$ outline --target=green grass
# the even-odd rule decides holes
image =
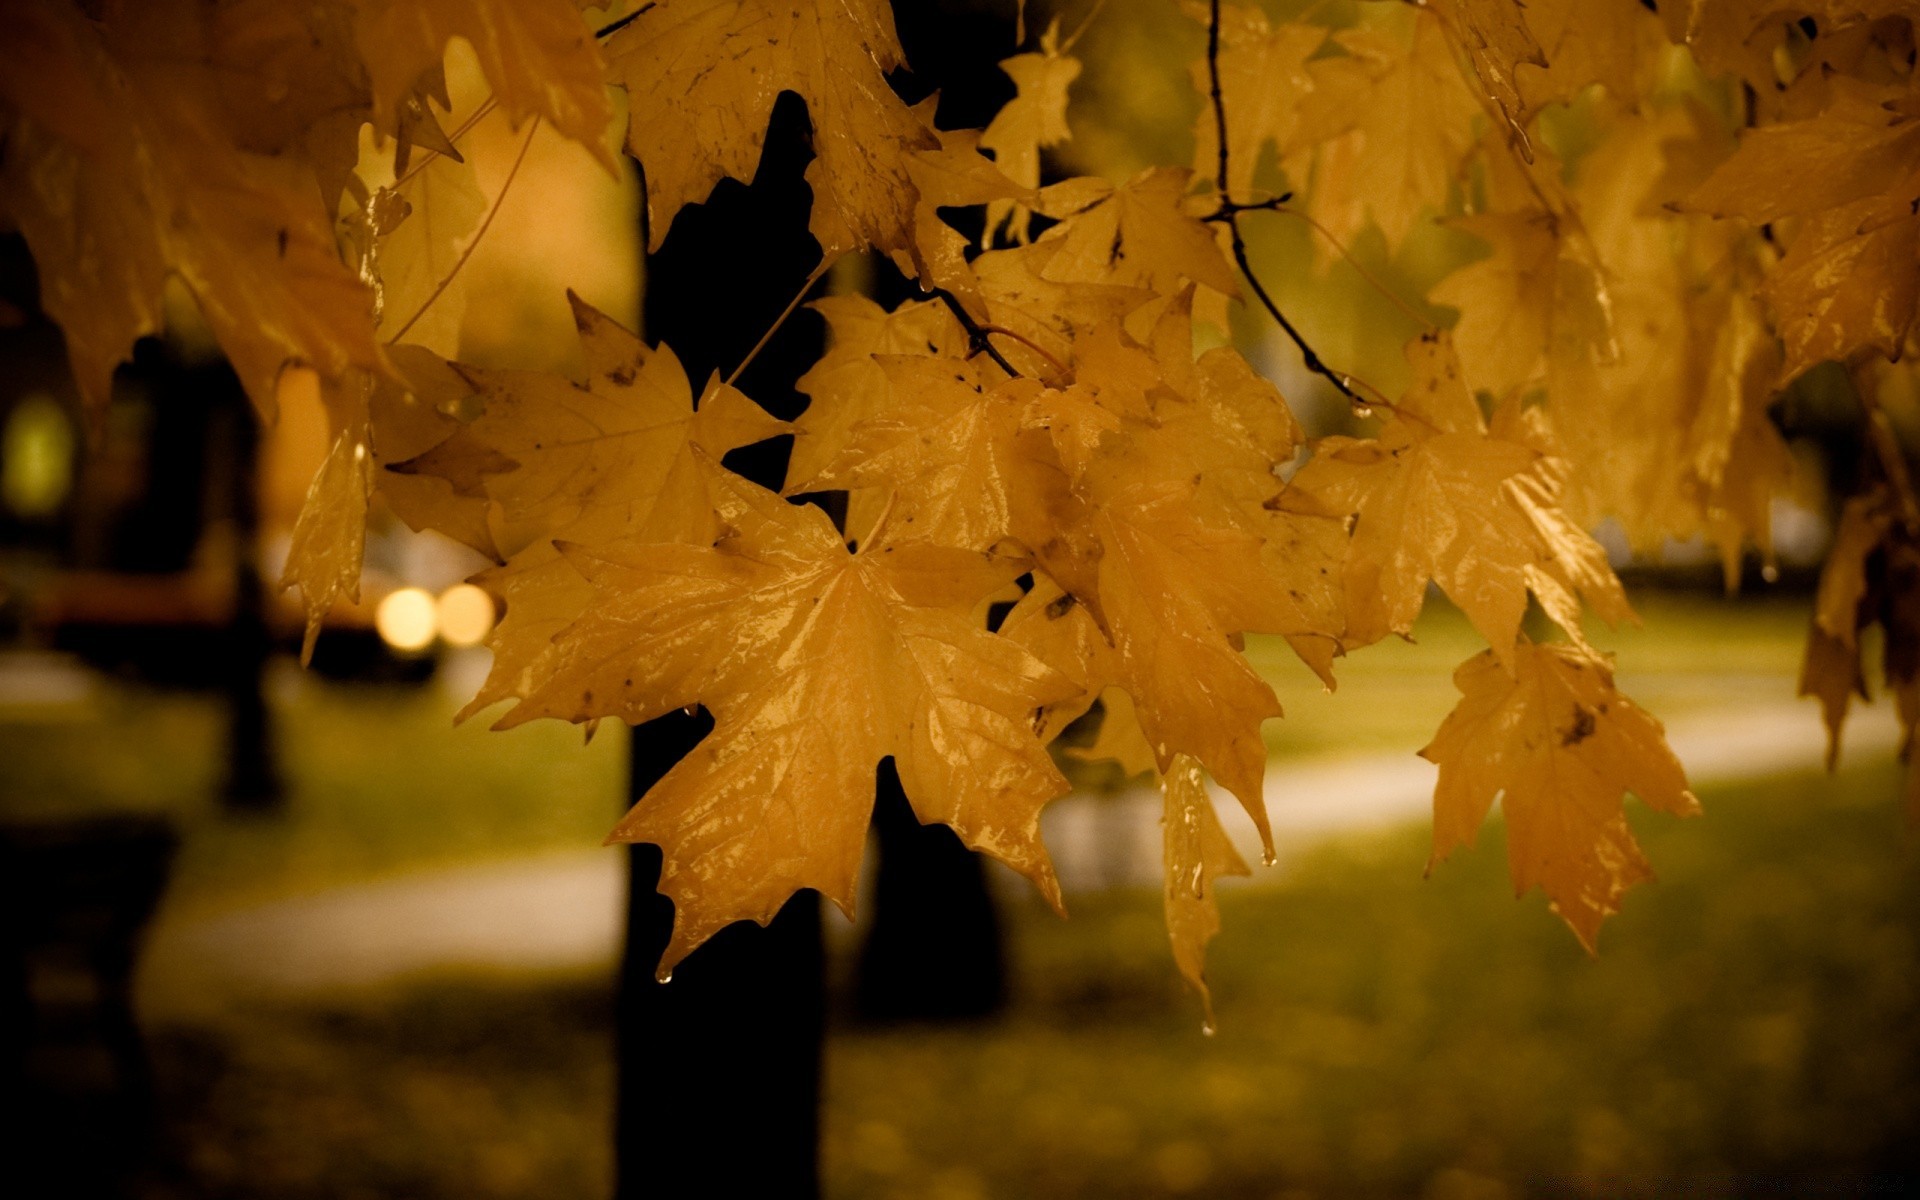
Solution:
[[[1427,603],[1412,643],[1392,638],[1336,661],[1337,690],[1329,694],[1278,637],[1248,637],[1247,653],[1254,666],[1275,687],[1287,714],[1266,724],[1263,731],[1271,754],[1291,756],[1318,756],[1369,751],[1413,751],[1424,745],[1459,697],[1450,680],[1455,667],[1487,646],[1457,609],[1438,596]],[[1641,589],[1633,595],[1642,624],[1611,629],[1590,618],[1586,634],[1597,648],[1616,654],[1617,684],[1641,706],[1666,719],[1718,705],[1792,701],[1810,604],[1805,597],[1748,597],[1735,600]],[[1809,703],[1809,721],[1817,721],[1817,710]]]
[[[1229,892],[1210,970],[1219,1006],[1218,1036],[1202,1037],[1198,1006],[1172,973],[1155,892],[1082,897],[1064,924],[1027,903],[1010,910],[1016,998],[1005,1020],[967,1027],[835,1028],[829,1046],[824,1155],[829,1197],[1155,1198],[1857,1195],[1915,1169],[1920,1094],[1920,869],[1902,829],[1894,767],[1883,765],[1706,791],[1706,818],[1681,823],[1631,809],[1663,882],[1635,890],[1590,960],[1535,895],[1515,904],[1506,883],[1499,827],[1424,883],[1422,831],[1332,843],[1268,887]],[[168,1029],[158,1040],[171,1164],[152,1196],[602,1196],[607,1167],[609,1009],[592,982],[488,979],[372,992],[353,1000],[248,1012],[235,1030]]]
[[[1170,979],[1156,896],[1138,893],[1079,903],[1073,921],[1022,923],[1022,1001],[1012,1021],[981,1030],[849,1035],[834,1047],[829,1159],[840,1197],[905,1196],[943,1173],[991,1197],[1597,1194],[1659,1191],[1661,1177],[1686,1177],[1679,1194],[1753,1194],[1771,1174],[1807,1179],[1865,1172],[1900,1158],[1919,1118],[1920,874],[1902,837],[1892,768],[1710,792],[1704,821],[1637,820],[1666,882],[1634,892],[1591,961],[1536,897],[1513,903],[1498,834],[1422,883],[1423,832],[1331,845],[1276,888],[1230,892],[1209,968],[1219,1007],[1219,1035],[1200,1037],[1197,1005]]]
[[[224,712],[215,699],[114,685],[89,707],[58,722],[0,722],[0,814],[22,820],[105,810],[167,813],[180,823],[184,838],[171,889],[175,902],[191,909],[220,908],[433,866],[598,845],[624,804],[626,740],[617,728],[583,748],[579,729],[550,721],[495,735],[484,717],[455,729],[451,719],[458,704],[439,689],[350,686],[301,676],[278,690],[275,725],[289,790],[283,815],[239,818],[221,811],[218,803]]]
[[[222,814],[217,803],[223,715],[215,699],[111,684],[95,702],[50,721],[0,713],[0,816],[14,819],[104,810],[163,811],[178,820],[186,837],[172,888],[176,904],[198,910],[229,907],[422,868],[596,845],[624,804],[625,737],[614,727],[584,750],[578,729],[549,721],[494,735],[484,718],[453,728],[456,701],[438,688],[356,687],[303,676],[278,680],[275,718],[291,793],[284,817],[248,820]],[[1289,715],[1264,727],[1273,754],[1303,757],[1372,752],[1410,753],[1424,744],[1456,699],[1450,672],[1484,645],[1456,609],[1437,599],[1422,618],[1416,644],[1392,639],[1339,662],[1340,690],[1328,695],[1277,638],[1249,638],[1250,659],[1276,686]],[[1646,623],[1635,629],[1589,631],[1598,646],[1618,652],[1620,685],[1656,715],[1669,717],[1712,704],[1790,699],[1805,620],[1805,599],[1731,602],[1650,591],[1636,598]]]

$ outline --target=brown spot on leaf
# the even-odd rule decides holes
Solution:
[[[1575,705],[1573,724],[1562,734],[1561,743],[1562,748],[1571,748],[1593,735],[1596,725],[1594,714],[1582,705]]]

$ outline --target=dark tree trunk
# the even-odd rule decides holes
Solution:
[[[726,928],[678,967],[670,984],[655,983],[654,971],[671,931],[672,905],[655,891],[661,858],[655,846],[633,847],[628,933],[618,1003],[617,1195],[623,1200],[709,1196],[817,1197],[819,1094],[823,1028],[824,967],[818,896],[801,892],[766,929],[748,923]],[[683,210],[662,250],[647,261],[645,337],[672,346],[698,392],[713,371],[730,372],[790,301],[817,261],[817,248],[806,230],[811,194],[801,179],[808,159],[804,108],[788,95],[777,104],[760,170],[751,188],[723,181],[707,204]],[[819,322],[803,317],[789,320],[737,383],[777,416],[791,418],[805,406],[793,383],[821,352]],[[702,714],[675,714],[634,729],[630,792],[636,801],[712,727]],[[790,438],[729,454],[728,465],[769,488],[783,483]]]
[[[819,1193],[818,1149],[824,979],[819,900],[801,893],[764,929],[745,923],[723,931],[677,967],[670,984],[655,983],[654,970],[670,933],[672,905],[654,892],[661,862],[657,848],[633,849],[628,935],[618,1008],[617,1194],[623,1199],[694,1196],[816,1197]],[[818,248],[806,231],[812,196],[802,177],[810,156],[804,106],[785,94],[776,105],[762,161],[751,187],[723,180],[707,203],[682,210],[664,244],[647,262],[644,336],[672,346],[698,392],[713,371],[730,372],[789,302],[818,260]],[[889,1017],[978,1015],[998,1007],[1003,993],[999,935],[980,864],[946,828],[918,825],[889,763],[880,773],[878,817],[881,847],[873,936],[862,957],[862,1008]],[[1010,6],[960,2],[897,5],[900,31],[915,70],[910,100],[942,88],[942,124],[982,126],[1013,90],[993,64],[1012,51]],[[793,384],[822,352],[819,319],[799,313],[771,340],[737,382],[743,391],[778,417],[792,418],[806,406]],[[703,713],[666,717],[634,730],[631,796],[637,800],[712,727]],[[791,439],[777,439],[729,454],[726,465],[770,488],[782,485]],[[883,303],[907,298],[897,280]]]

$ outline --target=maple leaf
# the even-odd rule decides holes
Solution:
[[[1548,63],[1524,16],[1525,7],[1510,0],[1428,0],[1449,33],[1462,48],[1471,63],[1490,114],[1504,123],[1506,135],[1529,163],[1534,155],[1526,128],[1532,113],[1519,88],[1516,71],[1522,64],[1545,68]]]
[[[1243,198],[1251,192],[1260,156],[1266,145],[1282,152],[1292,146],[1304,96],[1315,87],[1306,63],[1328,38],[1325,28],[1291,21],[1274,26],[1260,9],[1238,5],[1223,5],[1217,66],[1227,131],[1229,176],[1226,182],[1228,194]],[[1203,178],[1213,178],[1220,158],[1218,123],[1212,112],[1204,110],[1195,118],[1193,171]],[[1191,68],[1195,87],[1203,96],[1211,92],[1212,73],[1203,59]],[[1182,5],[1188,15],[1206,25],[1210,16],[1208,7],[1190,0]]]
[[[423,75],[439,71],[449,40],[462,37],[472,48],[498,102],[516,126],[537,116],[594,153],[610,171],[616,166],[603,138],[614,111],[603,80],[605,69],[597,41],[585,23],[576,0],[355,0],[354,40],[371,78],[375,120],[384,127],[394,127],[401,109]]]
[[[1106,190],[1096,201],[1046,231],[1042,242],[1058,241],[1057,251],[1040,270],[1046,278],[1059,282],[1089,282],[1145,289],[1168,296],[1189,280],[1228,297],[1240,294],[1234,272],[1206,225],[1186,212],[1183,203],[1193,174],[1184,168],[1160,168],[1143,170],[1125,184]]]
[[[1881,581],[1870,575],[1869,566],[1897,525],[1893,498],[1883,486],[1850,498],[1844,506],[1821,573],[1797,694],[1819,698],[1829,735],[1827,760],[1830,771],[1838,762],[1842,732],[1852,695],[1869,700],[1858,633],[1880,619],[1883,608]],[[1896,623],[1907,624],[1907,618],[1896,616]],[[1895,655],[1890,637],[1887,654]],[[1912,668],[1903,673],[1911,680]]]
[[[490,504],[479,488],[461,491],[446,479],[385,469],[413,459],[448,440],[473,414],[472,389],[454,366],[422,347],[403,345],[391,348],[390,356],[402,382],[376,380],[368,400],[368,428],[376,489],[393,512],[417,532],[431,528],[470,547],[496,563],[502,560],[490,523]]]
[[[435,448],[395,468],[404,472],[439,476],[470,492],[477,486],[499,505],[505,522],[533,531],[532,537],[598,542],[646,531],[659,541],[702,536],[710,519],[695,453],[713,456],[790,429],[736,390],[714,379],[695,410],[690,384],[676,357],[665,345],[650,351],[639,337],[569,293],[588,368],[584,383],[544,372],[456,367],[479,394],[484,411]]]
[[[1430,290],[1431,300],[1460,310],[1461,315],[1452,332],[1454,344],[1474,384],[1501,396],[1592,359],[1616,359],[1610,298],[1587,237],[1568,229],[1569,217],[1537,208],[1514,212],[1493,212],[1448,219],[1447,224],[1484,240],[1493,249],[1491,256],[1458,269]]]
[[[373,474],[367,396],[372,382],[363,376],[353,377],[342,387],[324,389],[315,371],[296,368],[280,376],[279,398],[287,406],[326,407],[329,420],[329,448],[312,482],[292,530],[287,559],[277,586],[282,590],[299,587],[307,616],[301,654],[302,665],[310,663],[324,617],[341,598],[357,603]]]
[[[1042,35],[1038,52],[1021,53],[1000,61],[999,67],[1015,84],[1016,92],[980,134],[980,148],[993,152],[996,164],[1012,181],[1034,189],[1040,182],[1040,150],[1066,142],[1072,134],[1067,122],[1068,90],[1081,71],[1081,61],[1060,51],[1057,18]],[[985,222],[988,239],[1005,229],[1024,242],[1028,227],[1026,207],[1011,198],[990,201]]]
[[[915,534],[947,545],[982,551],[996,550],[1011,538],[1030,547],[1042,543],[1046,515],[1067,483],[1044,432],[1029,427],[1025,411],[1044,387],[1035,380],[1013,378],[988,389],[958,360],[915,356],[881,360],[894,391],[908,398],[896,407],[857,426],[843,453],[804,486],[814,489],[890,488],[900,506],[895,520]]]
[[[660,966],[664,972],[717,929],[737,919],[769,920],[795,889],[814,887],[849,913],[880,761],[891,756],[918,816],[952,826],[966,843],[1028,875],[1057,908],[1059,892],[1037,830],[1040,807],[1068,788],[1033,731],[1032,712],[1071,693],[1073,686],[1009,640],[989,633],[963,615],[976,599],[1005,584],[1010,571],[989,557],[918,542],[881,541],[851,554],[824,514],[733,478],[716,493],[727,536],[716,547],[627,543],[565,553],[602,594],[585,615],[553,639],[558,655],[553,675],[501,721],[507,727],[538,716],[643,720],[698,702],[715,713],[715,730],[635,805],[610,838],[662,846],[661,890],[676,904],[674,935]]]
[[[1747,131],[1738,150],[1685,201],[1689,208],[1758,225],[1798,218],[1785,259],[1766,282],[1765,293],[1788,346],[1779,381],[1784,383],[1820,360],[1845,358],[1865,347],[1896,358],[1920,310],[1920,289],[1913,266],[1920,243],[1920,222],[1910,202],[1920,191],[1920,121],[1913,120],[1912,100],[1898,93],[1845,80],[1835,82],[1829,103],[1817,116]]]
[[[1639,98],[1648,82],[1646,77],[1667,44],[1657,16],[1636,0],[1530,0],[1524,10],[1525,24],[1543,54],[1544,65],[1523,57],[1515,62],[1513,77],[1527,112],[1535,112],[1549,104],[1572,99],[1595,82],[1604,85],[1615,99],[1630,104]]]
[[[439,153],[389,185],[351,188],[359,204],[341,221],[351,260],[357,260],[359,277],[373,290],[375,322],[392,338],[404,334],[410,342],[449,358],[457,353],[460,327],[467,303],[466,275],[459,274],[464,252],[477,232],[487,205],[471,163]]]
[[[1405,39],[1368,27],[1337,32],[1331,40],[1347,54],[1316,59],[1307,64],[1314,87],[1301,103],[1292,146],[1283,153],[1290,175],[1304,179],[1309,151],[1314,161],[1308,211],[1340,242],[1349,242],[1370,216],[1384,234],[1390,251],[1399,247],[1425,210],[1443,203],[1449,184],[1475,143],[1471,123],[1479,108],[1462,82],[1438,19],[1419,9]]]
[[[240,152],[224,133],[207,68],[150,57],[155,48],[91,24],[68,4],[8,4],[0,32],[0,76],[14,73],[20,55],[45,55],[21,79],[60,75],[60,86],[45,93],[9,88],[5,160],[0,165],[0,208],[23,233],[40,274],[42,306],[62,327],[84,405],[104,412],[113,371],[139,337],[160,331],[162,290],[171,276],[184,282],[257,406],[270,413],[279,370],[288,361],[304,362],[332,380],[354,368],[385,369],[372,333],[370,295],[339,261],[329,217],[315,201],[320,192],[312,170],[293,161]]]
[[[806,410],[793,422],[797,433],[788,471],[789,492],[803,491],[846,446],[854,426],[889,409],[895,401],[888,373],[876,360],[877,356],[926,355],[947,358],[959,358],[967,352],[967,334],[943,304],[935,300],[903,303],[890,313],[862,295],[825,296],[809,305],[825,319],[830,334],[827,350],[794,386],[811,400]]]
[[[1538,886],[1591,954],[1602,922],[1617,910],[1624,891],[1653,875],[1623,816],[1622,793],[1632,791],[1650,806],[1675,816],[1693,816],[1700,810],[1658,722],[1616,689],[1609,660],[1589,650],[1522,640],[1506,665],[1489,650],[1467,661],[1454,675],[1462,699],[1421,754],[1441,768],[1434,800],[1434,846],[1429,868],[1472,841],[1497,795],[1506,817],[1509,865],[1517,896]]]
[[[905,255],[913,251],[914,191],[905,160],[913,150],[935,147],[937,140],[890,88],[885,76],[905,63],[885,0],[825,0],[805,5],[763,0],[658,0],[607,40],[610,75],[629,92],[628,149],[645,166],[652,251],[659,248],[678,209],[703,199],[721,178],[752,179],[775,99],[781,91],[793,91],[806,101],[815,156],[805,175],[814,195],[810,229],[828,260],[863,246]]]
[[[1631,618],[1623,593],[1597,544],[1559,511],[1558,498],[1564,486],[1564,466],[1528,442],[1530,434],[1518,426],[1510,438],[1488,433],[1461,379],[1457,362],[1442,335],[1429,335],[1409,344],[1408,355],[1418,380],[1378,439],[1326,438],[1292,482],[1328,508],[1355,517],[1347,570],[1350,630],[1363,643],[1389,632],[1407,634],[1422,606],[1428,581],[1437,581],[1504,662],[1508,661],[1532,590],[1554,620],[1579,640],[1577,590],[1611,622]]]
[[[1164,910],[1175,962],[1182,975],[1201,997],[1205,1012],[1205,1029],[1210,1033],[1215,1028],[1211,995],[1204,976],[1205,949],[1221,927],[1214,889],[1220,876],[1249,876],[1250,870],[1219,824],[1198,761],[1181,754],[1161,781],[1163,793]]]

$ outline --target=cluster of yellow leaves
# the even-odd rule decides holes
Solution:
[[[907,67],[886,0],[653,0],[594,34],[572,0],[106,0],[24,0],[0,10],[0,210],[24,232],[91,406],[136,338],[159,329],[166,282],[183,281],[262,408],[289,387],[322,393],[335,438],[300,522],[285,582],[303,588],[313,620],[355,586],[369,495],[493,561],[477,578],[506,604],[491,675],[466,713],[511,701],[503,727],[538,717],[639,722],[696,704],[713,712],[715,731],[636,805],[612,837],[658,843],[677,921],[662,973],[729,921],[767,920],[801,887],[851,908],[877,768],[891,758],[916,812],[1025,874],[1058,906],[1038,814],[1067,787],[1048,746],[1097,707],[1097,735],[1066,750],[1158,775],[1166,798],[1166,914],[1178,967],[1200,991],[1217,877],[1246,872],[1216,818],[1208,774],[1266,831],[1262,726],[1281,706],[1240,652],[1245,633],[1279,634],[1329,688],[1338,657],[1411,628],[1431,584],[1463,609],[1490,647],[1457,674],[1464,699],[1425,752],[1438,763],[1435,860],[1471,839],[1497,794],[1505,797],[1515,886],[1540,886],[1585,944],[1647,868],[1621,816],[1624,792],[1682,816],[1695,807],[1656,723],[1619,693],[1580,629],[1583,607],[1612,623],[1632,614],[1588,524],[1610,514],[1641,544],[1704,532],[1736,568],[1789,464],[1765,408],[1776,386],[1813,361],[1899,352],[1915,318],[1910,5],[1833,0],[1808,34],[1803,3],[1464,0],[1362,5],[1359,24],[1276,23],[1258,8],[1186,0],[1220,45],[1193,73],[1204,101],[1193,166],[1043,183],[1041,152],[1068,140],[1067,97],[1081,66],[1054,27],[1002,64],[1017,95],[984,130],[941,130],[888,82]],[[801,384],[811,406],[789,425],[716,377],[696,390],[675,356],[575,300],[585,371],[577,377],[452,363],[449,287],[486,208],[447,130],[443,57],[462,38],[510,120],[544,122],[598,153],[624,90],[627,151],[644,166],[653,246],[722,179],[751,179],[780,93],[804,100],[812,130],[811,229],[826,264],[849,252],[886,254],[931,296],[888,311],[859,296],[816,301],[832,343]],[[1460,317],[1408,346],[1414,384],[1372,436],[1306,440],[1282,396],[1231,346],[1196,351],[1196,311],[1217,326],[1243,287],[1220,233],[1270,199],[1257,189],[1268,149],[1307,213],[1336,243],[1374,226],[1394,251],[1424,222],[1443,220],[1489,246],[1431,293]],[[1852,514],[1822,604],[1809,685],[1839,709],[1858,677],[1857,630],[1878,619],[1909,726],[1915,707],[1912,492],[1890,488]],[[1669,39],[1765,92],[1736,151],[1701,82]],[[785,497],[723,467],[731,449],[791,435]],[[1534,603],[1570,640],[1541,646],[1520,632]],[[980,208],[985,234],[971,243],[941,213]],[[390,171],[361,160],[366,126],[393,148]],[[790,496],[844,492],[844,523]]]

